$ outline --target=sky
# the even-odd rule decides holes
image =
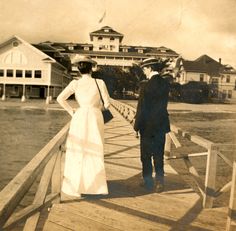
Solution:
[[[200,56],[206,54],[216,60],[222,59],[222,64],[228,64],[236,68],[236,0],[0,0],[0,44],[15,34],[30,43],[37,43],[46,41],[59,42],[67,42],[90,43],[89,33],[98,30],[104,26],[110,26],[116,31],[124,35],[122,45],[136,45],[156,47],[164,46],[173,50],[180,54],[184,59],[191,60],[195,60]]]

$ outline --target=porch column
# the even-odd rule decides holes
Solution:
[[[25,85],[23,83],[23,94],[22,92],[21,102],[25,102],[26,99],[25,94]]]
[[[2,100],[5,101],[6,99],[6,87],[4,83],[3,86],[3,91]]]
[[[47,93],[46,100],[46,104],[49,104],[50,102],[50,86],[47,86]]]

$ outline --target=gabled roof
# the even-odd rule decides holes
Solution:
[[[32,45],[21,38],[15,35],[13,36],[7,40],[0,44],[0,48],[12,43],[12,42],[16,41],[22,44],[23,44],[33,50],[37,53],[42,56],[43,60],[44,59],[48,58],[51,62],[56,62],[56,60],[46,54]]]
[[[146,53],[151,56],[152,55],[161,55],[165,54],[166,55],[170,54],[177,57],[180,55],[178,54],[174,51],[168,48],[161,46],[163,47],[158,47],[150,48]]]
[[[210,75],[219,76],[220,72],[224,69],[224,66],[220,63],[216,61],[207,55],[203,55],[193,61],[186,60],[182,59],[182,65],[185,71],[190,72],[206,73]]]
[[[101,29],[90,33],[90,38],[92,42],[93,40],[93,36],[98,36],[113,37],[119,37],[119,38],[121,42],[124,36],[122,36],[124,35],[114,30],[110,27],[109,26],[105,26],[101,28]]]

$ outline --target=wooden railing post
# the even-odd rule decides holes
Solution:
[[[166,140],[165,145],[164,154],[166,157],[170,157],[171,153],[171,138],[169,134],[167,132],[166,136]]]
[[[215,189],[216,176],[217,160],[218,146],[214,145],[216,144],[211,143],[209,148],[208,151],[207,161],[206,168],[205,187],[205,191],[203,199],[203,207],[206,208],[212,208],[213,206],[214,195]]]
[[[52,176],[51,183],[51,191],[53,195],[53,193],[57,193],[61,194],[61,161],[62,151],[60,146],[60,149],[57,154],[57,158],[56,162]],[[52,202],[55,203],[60,203],[60,200],[61,196],[57,198]]]
[[[233,167],[232,182],[230,198],[229,205],[227,221],[226,227],[226,231],[231,231],[236,230],[236,161],[234,161]]]

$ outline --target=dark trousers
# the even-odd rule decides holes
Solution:
[[[152,181],[153,166],[154,164],[155,176],[156,180],[163,184],[164,182],[164,157],[165,137],[165,133],[157,133],[154,135],[150,136],[146,136],[141,134],[141,154],[142,170],[142,174],[144,181]]]

